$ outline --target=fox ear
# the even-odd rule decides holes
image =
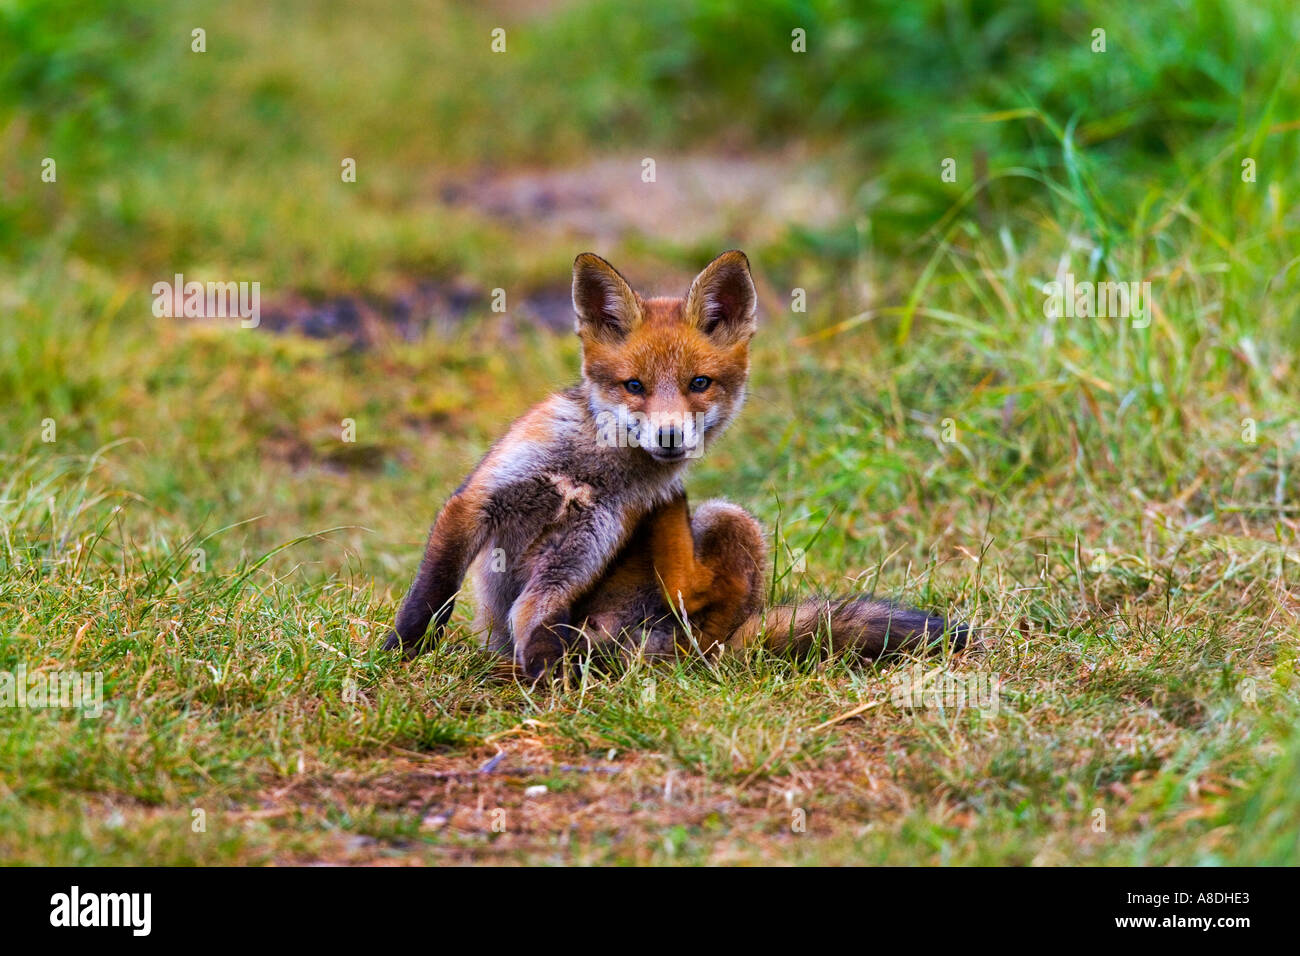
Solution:
[[[688,320],[710,337],[728,343],[748,340],[755,332],[757,296],[750,272],[748,259],[742,251],[732,250],[722,254],[709,263],[693,282],[687,297],[686,312]]]
[[[572,296],[576,316],[575,331],[582,337],[590,336],[607,341],[620,341],[640,322],[641,316],[638,298],[622,275],[604,259],[592,253],[582,253],[574,261]]]

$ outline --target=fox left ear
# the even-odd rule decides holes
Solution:
[[[686,312],[688,320],[710,337],[725,343],[747,341],[756,330],[756,309],[757,299],[747,257],[740,250],[732,250],[722,254],[709,263],[694,280],[687,297]]]
[[[590,339],[609,342],[619,342],[641,322],[640,303],[636,294],[620,273],[604,259],[592,253],[583,253],[576,258],[573,271],[572,299],[577,318],[575,329],[584,342]]]

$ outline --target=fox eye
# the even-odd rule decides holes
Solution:
[[[623,383],[625,389],[632,394],[642,394],[644,391],[644,387],[641,381],[637,379],[629,379]]]
[[[691,392],[704,392],[710,385],[712,381],[708,376],[697,376],[691,380],[690,385]]]

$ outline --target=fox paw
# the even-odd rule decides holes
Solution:
[[[566,652],[566,645],[561,635],[569,623],[569,612],[567,608],[552,614],[534,626],[525,630],[523,638],[516,643],[515,662],[530,680],[550,679]]]
[[[540,629],[518,647],[515,657],[517,664],[529,679],[535,681],[549,679],[560,662],[565,650],[563,643],[554,633],[544,629]]]
[[[411,660],[432,648],[433,640],[427,637],[421,637],[408,641],[404,641],[400,634],[395,630],[390,630],[382,646],[382,651],[389,651],[400,650],[406,660]]]

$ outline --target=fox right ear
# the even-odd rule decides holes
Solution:
[[[572,296],[576,316],[575,331],[581,336],[610,341],[622,340],[640,321],[641,315],[638,297],[624,278],[604,259],[592,253],[582,253],[574,261]]]
[[[747,257],[739,249],[722,253],[709,263],[693,282],[687,296],[685,309],[688,319],[714,340],[728,344],[743,341],[747,342],[755,331],[757,297]]]

